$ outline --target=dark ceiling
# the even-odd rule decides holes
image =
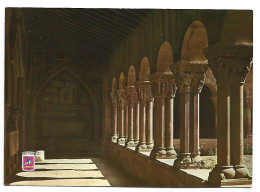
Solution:
[[[138,26],[151,10],[143,9],[86,9],[78,8],[80,9],[64,8],[22,8],[22,12],[25,24],[26,31],[29,37],[35,41],[42,42],[51,47],[57,50],[62,51],[71,56],[86,58],[91,57],[97,60],[101,61],[113,52],[118,45]]]

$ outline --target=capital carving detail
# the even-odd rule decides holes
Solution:
[[[129,103],[138,103],[138,97],[137,92],[135,86],[128,86],[127,89],[127,94],[126,92],[127,99]]]
[[[152,102],[153,100],[153,95],[151,89],[151,85],[149,81],[139,81],[136,83],[138,98],[140,102]]]
[[[173,80],[173,75],[171,74],[158,73],[154,73],[149,76],[151,83],[151,87],[153,96],[156,97],[160,97],[158,96],[165,97],[174,97],[176,92],[176,86],[174,78]]]
[[[253,49],[252,45],[244,44],[218,43],[206,49],[205,50],[204,52],[209,62],[209,64],[217,81],[233,83],[237,83],[244,84],[246,78],[252,66],[252,63]]]
[[[203,87],[205,80],[205,74],[208,68],[208,65],[206,61],[196,62],[181,61],[172,65],[171,68],[172,71],[176,80],[176,83],[179,90],[181,92],[185,91],[185,88],[190,88],[190,91],[194,93],[200,93]]]
[[[201,91],[204,85],[206,76],[205,73],[201,74],[195,74],[197,73],[193,74],[192,73],[191,88],[191,92],[193,92],[195,94],[200,94]]]
[[[112,105],[114,106],[118,106],[119,100],[117,92],[118,91],[114,91],[110,93],[111,97]]]
[[[117,90],[118,97],[119,105],[123,107],[124,106],[127,104],[127,95],[125,90],[124,89],[121,89]]]
[[[177,79],[177,86],[180,92],[182,92],[183,91],[185,87],[190,87],[191,85],[191,81],[192,77],[191,73],[182,72],[178,74],[176,79]]]

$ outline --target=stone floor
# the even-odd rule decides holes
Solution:
[[[112,186],[125,187],[123,186],[135,187],[144,186],[144,184],[130,177],[125,173],[119,170],[114,167],[108,162],[100,158],[94,157],[96,158],[78,159],[47,159],[42,162],[36,164],[36,170],[32,172],[26,172],[20,171],[13,177],[12,182],[8,185],[31,186]]]

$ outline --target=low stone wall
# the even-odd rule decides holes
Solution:
[[[161,162],[154,160],[150,160],[149,157],[131,150],[112,142],[108,142],[103,144],[103,154],[105,159],[106,157],[109,161],[125,171],[132,176],[143,181],[148,185],[152,187],[211,187],[207,182],[195,176],[187,174],[183,171],[174,169],[173,167]]]

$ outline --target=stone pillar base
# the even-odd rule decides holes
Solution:
[[[135,145],[134,140],[129,140],[131,141],[126,141],[125,143],[125,147],[136,147],[136,143]]]
[[[122,137],[117,139],[117,143],[121,145],[125,145],[126,140],[124,140],[126,139]]]
[[[176,158],[177,154],[175,150],[173,149],[175,148],[166,148],[166,156],[169,157]]]
[[[179,155],[178,155],[176,160],[174,162],[173,167],[177,169],[184,169],[191,168],[195,168],[191,160],[190,153],[183,153]]]
[[[111,138],[111,141],[116,143],[118,138],[117,135],[113,135]]]
[[[152,150],[154,146],[154,144],[152,143],[146,143],[147,149],[148,149]]]
[[[251,177],[247,168],[246,165],[234,165],[233,167],[235,171],[235,178],[251,178]]]
[[[150,154],[150,158],[153,160],[162,158],[166,158],[166,152],[164,148],[163,148],[157,147],[159,148],[153,148]]]
[[[191,157],[192,163],[195,165],[199,165],[197,166],[203,167],[204,163],[205,164],[200,155],[201,154],[195,153],[191,153]]]
[[[146,150],[147,148],[146,144],[144,143],[139,143],[136,147],[135,151],[138,152],[142,150]]]
[[[213,184],[217,186],[220,186],[241,185],[242,188],[244,184],[245,186],[253,184],[252,183],[252,177],[250,176],[249,175],[247,168],[243,165],[234,166],[234,169],[233,166],[220,166],[216,165],[215,167],[209,175],[208,181]],[[238,176],[244,176],[244,178],[237,178],[235,177],[240,177]]]
[[[235,175],[235,169],[234,171],[233,166],[223,166],[215,165],[215,166],[211,172],[210,172],[208,180],[209,182],[215,185],[221,186],[222,184],[223,183],[227,181],[223,181],[229,179],[234,179]]]

